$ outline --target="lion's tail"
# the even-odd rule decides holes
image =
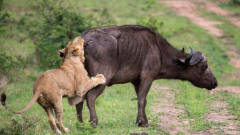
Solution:
[[[1,95],[1,103],[5,108],[11,112],[16,114],[20,114],[25,112],[30,109],[35,102],[36,102],[39,97],[41,93],[40,91],[36,91],[36,92],[33,97],[32,99],[26,107],[20,111],[15,111],[8,107],[5,102],[6,100],[6,96],[3,92]]]

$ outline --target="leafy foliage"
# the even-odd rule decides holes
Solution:
[[[2,12],[0,8],[1,13],[0,11],[0,34],[2,34],[7,30],[6,25],[9,21],[10,19],[10,12]]]
[[[16,60],[15,61],[13,57],[9,56],[4,52],[0,52],[0,63],[1,61],[0,68],[0,72],[2,69],[3,72],[7,72],[12,69],[17,65],[17,61]]]
[[[0,0],[0,12],[2,10],[3,4],[3,0]]]
[[[37,8],[40,15],[39,18],[32,22],[32,27],[38,27],[36,28],[31,29],[30,34],[32,36],[33,40],[36,45],[36,52],[39,59],[40,64],[43,66],[47,68],[51,67],[55,67],[60,64],[60,60],[57,55],[57,51],[61,48],[62,48],[71,40],[75,37],[81,35],[79,34],[90,27],[84,17],[68,8],[64,6],[63,5],[63,1],[59,0],[58,1],[48,0],[42,0]]]
[[[149,9],[150,8],[155,4],[158,2],[155,0],[146,0],[145,3],[146,6],[145,9]]]
[[[156,31],[164,25],[164,23],[155,17],[153,16],[146,16],[148,17],[144,17],[137,20],[137,24],[145,26],[151,29]]]
[[[97,16],[89,16],[87,17],[89,21],[91,27],[101,27],[111,25],[116,25],[117,23],[113,16],[110,14],[108,8],[102,8],[104,9],[100,9],[99,12],[100,14]]]
[[[240,6],[240,0],[232,0],[232,3],[236,5]]]
[[[34,128],[35,128],[39,120],[39,118],[37,117],[28,117],[24,116],[23,118],[19,119],[18,119],[14,117],[10,119],[8,124],[9,126],[5,129],[0,129],[0,134],[9,135],[24,135],[29,134],[29,131],[34,132]]]

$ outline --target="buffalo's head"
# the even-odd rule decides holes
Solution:
[[[192,48],[189,49],[191,49],[191,53],[189,54],[184,58],[179,58],[178,61],[180,67],[181,65],[182,70],[180,71],[183,78],[184,79],[188,80],[193,84],[198,87],[203,88],[205,88],[209,90],[213,89],[217,87],[217,81],[215,77],[211,71],[208,67],[207,60],[205,56],[200,52],[194,52]],[[184,48],[183,51],[184,53]]]

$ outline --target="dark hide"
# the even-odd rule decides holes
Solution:
[[[134,85],[138,100],[138,110],[137,123],[141,126],[148,126],[148,121],[145,113],[146,97],[153,80],[158,79],[174,79],[187,80],[191,82],[196,86],[202,88],[212,89],[217,86],[217,82],[214,76],[208,68],[206,58],[199,52],[194,53],[193,51],[189,54],[184,53],[184,49],[180,51],[171,46],[167,41],[158,34],[147,28],[142,26],[130,25],[125,26],[118,26],[99,28],[86,31],[82,34],[82,38],[84,39],[86,44],[85,51],[86,62],[85,64],[86,68],[91,76],[94,76],[99,73],[104,74],[107,80],[106,85],[118,84],[130,82]],[[90,120],[96,127],[98,120],[95,109],[95,100],[103,91],[106,86],[102,85],[88,92],[86,97],[87,103],[90,113]],[[82,109],[83,103],[81,103],[76,106],[79,121],[82,121]]]

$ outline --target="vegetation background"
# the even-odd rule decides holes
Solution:
[[[238,69],[230,63],[231,58],[225,51],[230,49],[223,40],[210,34],[204,29],[199,26],[194,24],[186,17],[179,16],[160,1],[154,0],[88,0],[38,0],[34,1],[24,0],[0,0],[0,73],[8,77],[9,82],[4,89],[8,97],[7,104],[16,110],[22,109],[32,99],[32,88],[36,77],[46,70],[53,68],[58,67],[60,63],[60,59],[57,55],[57,51],[65,46],[67,42],[80,35],[83,31],[91,28],[112,25],[137,24],[143,25],[153,29],[164,37],[175,47],[179,49],[183,47],[187,48],[191,47],[204,53],[208,59],[209,66],[217,77],[220,87],[229,86],[240,86],[239,78],[232,74],[238,74]],[[135,133],[162,134],[171,134],[171,129],[176,129],[178,125],[171,124],[168,128],[162,128],[160,116],[165,114],[157,112],[154,108],[158,107],[164,99],[164,92],[160,89],[164,86],[167,87],[170,93],[174,96],[173,105],[182,109],[184,111],[178,114],[179,121],[187,121],[183,131],[178,131],[173,134],[191,134],[204,132],[212,128],[224,126],[225,122],[219,123],[208,121],[205,115],[212,111],[211,104],[217,101],[223,101],[227,103],[226,108],[230,115],[234,116],[234,122],[237,126],[237,132],[240,128],[239,124],[240,116],[240,100],[238,95],[230,92],[222,91],[212,95],[208,91],[194,87],[191,83],[173,80],[159,80],[154,82],[148,96],[148,102],[146,110],[150,125],[148,128],[139,128],[135,123],[137,112],[137,101],[132,99],[137,98],[131,84],[127,84],[115,85],[107,88],[103,94],[97,99],[96,106],[97,112],[99,119],[99,124],[97,128],[92,128],[88,122],[89,113],[85,104],[84,107],[84,123],[79,123],[77,120],[75,107],[67,104],[66,100],[64,100],[64,110],[63,123],[72,131],[68,133],[73,135],[78,134],[119,135]],[[0,135],[27,135],[32,134],[41,135],[52,134],[47,117],[43,109],[36,103],[29,111],[21,115],[15,115],[0,107]],[[240,49],[240,28],[235,26],[227,21],[226,18],[213,14],[209,14],[202,11],[202,15],[207,18],[221,20],[223,23],[218,26],[224,33],[227,38],[236,49],[237,53]],[[225,9],[234,12],[240,20],[240,12],[239,0],[228,0],[219,6]],[[219,133],[223,133],[219,128]],[[218,0],[211,0],[215,2]]]

